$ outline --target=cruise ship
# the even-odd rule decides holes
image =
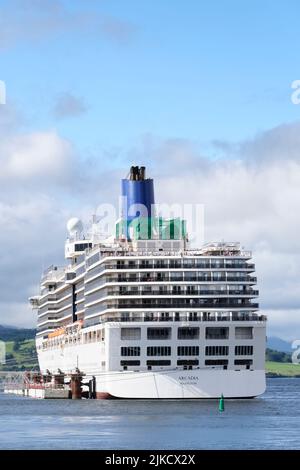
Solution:
[[[186,399],[227,398],[252,398],[265,392],[265,364],[266,318],[258,310],[255,266],[251,259],[251,252],[245,250],[236,242],[216,242],[205,244],[197,249],[189,246],[186,222],[181,218],[164,218],[156,214],[153,179],[146,177],[145,167],[133,166],[122,182],[122,214],[115,224],[115,230],[108,239],[99,237],[96,218],[87,232],[79,219],[73,218],[67,223],[69,234],[65,246],[65,266],[50,266],[42,276],[39,295],[31,297],[30,301],[38,316],[36,343],[41,375],[45,378],[56,374],[69,375],[77,371],[94,380],[96,398]]]

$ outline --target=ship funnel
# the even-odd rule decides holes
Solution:
[[[122,179],[122,198],[123,202],[122,207],[122,218],[127,228],[126,233],[128,239],[130,239],[128,228],[131,222],[138,217],[151,219],[154,215],[154,188],[153,179],[150,178],[146,179],[146,168],[143,166],[140,167],[136,166],[131,166],[128,178]]]

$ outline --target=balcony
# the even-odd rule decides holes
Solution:
[[[236,303],[229,300],[228,302],[220,300],[214,301],[203,299],[176,299],[157,299],[156,301],[153,299],[149,299],[123,300],[112,302],[108,302],[107,307],[109,309],[153,309],[162,308],[160,309],[168,308],[181,309],[190,308],[213,309],[240,309],[242,310],[246,308],[255,310],[259,308],[259,304],[250,302]]]
[[[106,276],[106,280],[102,282],[111,283],[127,283],[142,282],[140,283],[149,282],[196,282],[200,283],[213,282],[220,282],[231,283],[229,282],[251,283],[256,284],[258,278],[249,276],[239,276],[229,275],[225,276],[225,275],[219,277],[213,276],[212,277],[210,273],[205,276],[200,273],[196,273],[192,276],[187,274],[181,275],[180,274],[175,276],[174,273],[157,273],[151,272],[146,275],[143,273],[137,273],[128,277],[124,275],[112,276]]]
[[[176,313],[170,312],[168,317],[163,314],[156,314],[152,317],[147,316],[147,314],[143,316],[128,316],[120,315],[122,316],[107,315],[105,314],[96,320],[87,320],[84,325],[85,327],[100,323],[115,322],[127,323],[142,322],[148,323],[151,322],[191,322],[258,322],[265,322],[268,318],[264,315],[254,314],[232,315],[223,313],[209,314],[203,314],[197,313],[197,317],[192,313],[176,315]]]
[[[144,290],[140,289],[134,290],[135,289],[125,291],[116,289],[108,289],[107,296],[134,296],[138,297],[145,296],[143,297],[153,296],[174,296],[197,297],[203,297],[203,296],[212,298],[218,296],[227,297],[250,298],[259,296],[259,291],[251,289],[251,290],[240,291],[214,290],[172,290],[168,289],[160,290]]]
[[[44,273],[42,277],[41,282],[42,285],[46,285],[51,284],[56,282],[64,275],[65,269],[64,267],[50,266]]]

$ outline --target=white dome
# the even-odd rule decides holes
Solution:
[[[83,228],[83,225],[80,219],[76,217],[74,217],[70,219],[69,220],[67,223],[67,229],[69,233],[69,234],[73,234],[82,232]]]

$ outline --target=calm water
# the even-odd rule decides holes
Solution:
[[[225,401],[225,413],[219,413],[217,400],[205,401],[130,401],[124,400],[118,401],[84,400],[80,401],[64,400],[37,400],[0,394],[0,422],[1,428],[0,449],[177,449],[300,449],[300,379],[269,379],[267,392],[260,398],[252,400],[243,400]]]

